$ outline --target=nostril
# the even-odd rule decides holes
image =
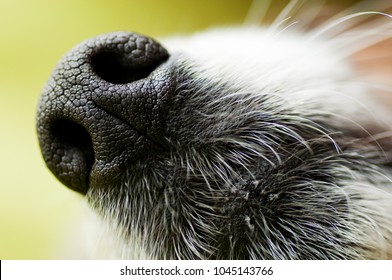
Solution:
[[[138,34],[125,32],[119,32],[117,33],[111,33],[98,38],[94,38],[81,47],[87,47],[82,53],[87,54],[87,61],[97,76],[106,81],[113,84],[127,84],[147,77],[161,64],[170,56],[165,49],[158,43],[152,39]]]
[[[145,78],[151,74],[154,70],[160,63],[160,60],[156,63],[136,64],[138,65],[133,64],[128,58],[118,53],[105,51],[105,52],[98,53],[93,55],[90,62],[92,67],[96,74],[102,79],[110,83],[115,84],[124,84],[136,81]]]
[[[94,154],[92,142],[91,138],[89,134],[85,128],[75,122],[68,120],[59,120],[53,124],[52,128],[52,132],[58,142],[65,148],[78,151],[83,154],[87,164],[91,166],[94,161]]]
[[[89,178],[95,159],[92,140],[89,133],[87,131],[83,126],[73,121],[61,119],[54,122],[51,127],[51,133],[53,142],[56,146],[56,149],[52,155],[53,170],[62,182],[72,188],[82,193],[87,192]]]

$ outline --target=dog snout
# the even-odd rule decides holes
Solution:
[[[81,43],[64,56],[51,75],[40,99],[37,115],[37,127],[39,142],[43,157],[48,167],[60,181],[73,190],[86,194],[92,183],[97,183],[98,177],[113,175],[126,163],[141,160],[153,150],[161,149],[164,144],[164,118],[168,109],[168,99],[174,91],[174,78],[170,67],[167,62],[169,54],[160,44],[150,38],[133,33],[117,32],[96,37]]]

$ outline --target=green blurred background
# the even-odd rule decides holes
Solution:
[[[38,98],[42,88],[56,63],[64,53],[81,41],[101,33],[122,30],[134,31],[159,38],[170,34],[187,33],[211,26],[242,23],[251,1],[217,0],[186,1],[182,0],[159,1],[151,0],[136,1],[116,0],[105,1],[95,0],[0,0],[0,174],[0,259],[49,259],[58,257],[58,244],[70,231],[73,221],[80,210],[81,197],[62,186],[46,168],[39,151],[35,130],[35,112]]]

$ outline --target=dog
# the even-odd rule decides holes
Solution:
[[[382,44],[391,39],[392,17],[383,11],[355,10],[318,21],[318,17],[297,15],[298,1],[292,1],[270,26],[251,26],[212,29],[193,35],[168,38],[158,41],[137,33],[115,32],[98,36],[81,43],[64,56],[51,75],[40,98],[37,114],[37,132],[43,157],[49,169],[67,187],[84,195],[118,245],[111,247],[118,258],[165,259],[387,259],[392,257],[392,117],[385,93],[391,92],[391,51]]]

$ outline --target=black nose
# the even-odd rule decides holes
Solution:
[[[169,108],[169,99],[174,90],[174,79],[168,60],[169,56],[166,50],[154,40],[134,33],[118,32],[104,35],[88,40],[71,50],[58,64],[48,82],[40,99],[37,115],[37,128],[40,146],[46,164],[59,180],[72,189],[85,194],[93,181],[102,176],[118,176],[124,165],[141,160],[148,154],[157,149],[162,149],[164,145],[165,116]]]

